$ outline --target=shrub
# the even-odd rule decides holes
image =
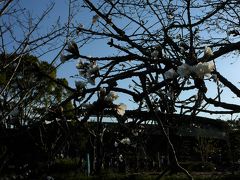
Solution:
[[[216,167],[214,166],[216,165],[210,162],[202,163],[204,162],[184,162],[186,163],[182,163],[182,166],[188,170],[190,171],[203,172],[211,172],[215,171]]]
[[[52,171],[63,172],[61,171],[67,172],[65,171],[77,170],[75,169],[80,168],[79,165],[79,159],[77,158],[73,159],[67,158],[63,158],[65,159],[56,159],[55,163],[52,165],[51,170]]]

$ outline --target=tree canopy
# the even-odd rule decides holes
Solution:
[[[236,83],[227,78],[218,70],[221,65],[221,61],[226,61],[234,52],[237,58],[240,45],[239,38],[239,3],[235,0],[216,1],[212,0],[206,0],[196,1],[186,0],[176,1],[172,0],[160,2],[156,1],[99,1],[97,4],[87,0],[83,2],[82,7],[88,9],[92,17],[91,22],[87,23],[85,22],[77,24],[74,27],[77,33],[76,42],[69,42],[66,53],[62,54],[61,59],[64,62],[73,58],[79,60],[77,67],[81,81],[76,83],[78,87],[83,88],[84,84],[88,83],[94,86],[85,86],[84,96],[88,101],[93,93],[100,90],[105,91],[106,95],[111,91],[127,94],[139,107],[135,109],[149,109],[158,110],[164,113],[172,113],[196,115],[200,112],[211,114],[233,114],[239,112],[239,105],[235,104],[230,98],[226,99],[225,92],[231,92],[234,96],[239,97],[240,93]],[[96,56],[93,51],[90,57],[84,54],[84,50],[91,47],[92,43],[98,43],[107,50],[101,53],[96,51]]]
[[[36,57],[29,55],[25,55],[21,57],[17,55],[10,55],[2,54],[0,67],[2,67],[0,74],[1,106],[1,124],[5,126],[13,125],[19,127],[19,126],[30,125],[34,123],[40,121],[44,121],[49,110],[64,100],[69,92],[62,86],[58,86],[57,82],[58,83],[68,85],[66,79],[57,79],[56,75],[56,71],[55,67],[44,61],[39,61]],[[64,107],[69,106],[70,102]],[[71,104],[69,108],[72,109]]]

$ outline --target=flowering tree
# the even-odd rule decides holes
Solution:
[[[70,16],[65,28],[58,28],[57,24],[50,33],[40,37],[32,36],[39,24],[51,8],[50,7],[35,24],[29,20],[26,27],[20,24],[22,28],[28,27],[25,32],[26,35],[22,41],[15,38],[12,24],[7,24],[2,15],[7,13],[6,9],[10,9],[12,1],[8,0],[1,8],[0,15],[5,28],[1,29],[1,53],[5,53],[7,43],[3,37],[7,32],[14,42],[20,42],[14,49],[19,56],[14,62],[20,62],[23,54],[34,51],[38,47],[49,42],[59,35],[66,35],[67,40],[71,38],[76,41],[69,41],[66,49],[64,43],[60,44],[65,50],[61,56],[62,64],[74,58],[77,62],[78,76],[80,80],[76,81],[76,88],[63,86],[73,93],[56,106],[63,106],[70,101],[74,102],[76,118],[81,115],[80,122],[86,122],[92,114],[97,114],[97,120],[99,124],[97,135],[100,143],[105,129],[100,126],[106,111],[116,116],[121,123],[125,121],[125,110],[131,106],[136,114],[146,110],[154,115],[154,121],[158,123],[167,139],[171,152],[171,168],[183,170],[191,178],[190,174],[179,165],[174,149],[167,132],[163,125],[162,120],[167,120],[169,115],[175,114],[196,116],[200,113],[211,114],[231,114],[239,113],[240,106],[224,97],[225,91],[230,92],[239,99],[240,92],[235,82],[233,82],[219,70],[222,61],[234,53],[238,55],[240,44],[239,16],[240,6],[238,0],[201,0],[197,1],[185,0],[169,0],[161,1],[139,0],[101,0],[94,2],[89,0],[79,1],[80,6],[74,6],[90,14],[90,18],[84,16],[84,21],[74,24],[70,21],[75,16]],[[126,95],[124,100],[117,101],[119,95]],[[79,2],[70,0],[71,5]],[[86,53],[90,48],[91,56]],[[5,87],[11,83],[11,77]],[[140,119],[134,121],[141,123]],[[16,20],[13,22],[25,22]],[[1,90],[4,92],[6,88]]]
[[[136,103],[141,102],[144,98],[145,90],[147,91],[155,110],[160,110],[163,112],[175,111],[184,114],[190,113],[194,115],[201,111],[208,113],[230,113],[228,114],[238,113],[238,106],[221,100],[223,85],[228,88],[237,96],[239,95],[238,88],[224,77],[218,70],[216,66],[217,60],[231,52],[236,52],[239,50],[238,13],[238,5],[237,1],[201,1],[197,2],[185,1],[180,1],[176,2],[171,0],[163,3],[152,2],[148,1],[130,2],[112,1],[95,4],[85,1],[85,7],[94,13],[92,20],[87,29],[82,23],[75,28],[79,36],[79,46],[88,46],[87,39],[94,39],[96,42],[98,37],[102,39],[109,38],[107,44],[115,53],[111,56],[106,53],[106,56],[100,57],[92,57],[84,55],[84,52],[80,53],[75,43],[69,43],[68,55],[63,54],[61,59],[65,61],[73,58],[80,59],[77,65],[79,73],[83,80],[75,83],[79,90],[90,86],[85,86],[87,82],[96,87],[83,92],[87,93],[100,90],[101,87],[108,87],[112,91],[125,93],[131,96]],[[130,78],[134,81],[127,81],[134,84],[129,88],[121,88],[118,84],[121,80]],[[209,91],[207,85],[216,84],[216,96],[210,97],[207,96]],[[205,110],[206,103],[228,110],[228,111]],[[162,107],[160,103],[168,101],[172,103],[172,109]],[[141,108],[148,103],[141,103]],[[104,96],[109,94],[104,91]],[[103,39],[100,43],[104,43]],[[140,81],[137,80],[138,76]]]
[[[76,82],[77,93],[82,98],[78,98],[79,107],[85,109],[86,102],[90,102],[94,94],[98,92],[97,100],[92,105],[87,107],[83,121],[86,121],[95,110],[102,112],[106,108],[114,110],[119,117],[123,116],[126,106],[122,104],[118,105],[113,103],[116,98],[115,93],[125,94],[138,105],[135,112],[147,110],[155,115],[154,120],[159,123],[170,144],[173,158],[173,164],[183,170],[179,165],[172,145],[159,115],[176,113],[183,115],[188,114],[194,117],[199,113],[220,114],[230,114],[239,113],[240,106],[224,99],[224,91],[230,92],[235,96],[240,97],[240,92],[236,84],[223,75],[218,69],[218,65],[221,66],[220,60],[224,60],[234,53],[237,57],[240,46],[239,14],[240,8],[238,0],[202,0],[198,1],[184,0],[171,0],[161,1],[139,0],[130,1],[112,0],[100,1],[96,3],[89,0],[85,0],[82,5],[92,15],[89,23],[81,22],[73,27],[77,34],[76,42],[70,42],[66,50],[69,53],[63,53],[61,59],[64,62],[73,58],[78,60],[77,67],[81,80]],[[99,43],[99,47],[89,57],[85,52],[86,48],[91,48],[92,43]],[[107,49],[102,53],[96,51],[103,48]]]

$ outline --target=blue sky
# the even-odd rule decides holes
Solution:
[[[60,17],[60,23],[64,25],[65,24],[67,23],[68,19],[67,20],[68,14],[68,0],[30,0],[32,1],[20,0],[20,5],[30,11],[30,12],[33,16],[34,17],[40,17],[45,10],[54,2],[54,6],[52,10],[47,16],[44,20],[39,27],[43,32],[47,31],[52,24],[54,24]],[[69,81],[70,86],[74,86],[74,80],[69,76],[72,76],[77,73],[75,66],[77,62],[78,61],[75,61],[71,60],[58,68],[58,77],[63,78],[67,78]],[[56,50],[56,51],[49,53],[44,56],[40,57],[41,60],[45,60],[49,62],[51,62],[59,52],[59,50]],[[82,14],[81,12],[82,18],[81,16],[82,19],[86,18],[87,14]],[[56,63],[56,65],[60,63],[59,57]],[[62,38],[62,42],[66,41],[64,40],[66,39]]]
[[[44,32],[44,29],[48,29],[51,24],[53,23],[60,17],[61,21],[59,21],[63,24],[67,23],[68,9],[68,0],[57,0],[53,1],[45,0],[34,0],[30,1],[20,1],[22,6],[26,8],[35,16],[40,16],[45,9],[52,3],[56,3],[54,7],[50,14],[48,15],[46,20],[42,23],[40,27]],[[58,68],[58,77],[68,79],[69,85],[75,88],[75,80],[79,80],[76,78],[72,78],[72,76],[79,74],[76,68],[77,60],[70,60]],[[80,49],[80,54],[82,51],[84,55],[91,56],[103,56],[107,54],[111,54],[105,40],[100,40],[93,44],[90,44]],[[76,24],[81,23],[85,25],[92,21],[92,16],[95,14],[91,14],[86,11],[78,12],[78,16],[74,17],[73,23]],[[42,60],[47,60],[50,62],[56,55],[60,51],[56,51],[39,58]],[[120,93],[119,95],[119,99],[114,102],[116,103],[127,102],[130,97]],[[121,81],[118,85],[128,88],[128,83]],[[130,107],[136,106],[133,103],[129,102],[128,105]],[[59,57],[57,63],[60,63]]]
[[[21,6],[26,8],[35,16],[40,16],[43,11],[49,6],[51,2],[55,3],[54,9],[50,13],[40,27],[43,31],[49,28],[49,26],[53,23],[60,17],[61,21],[59,21],[63,24],[67,23],[68,7],[67,9],[68,4],[68,0],[57,0],[53,1],[45,0],[33,0],[29,1],[25,0],[20,1]],[[240,81],[239,74],[239,70],[240,64],[239,57],[235,56],[230,56],[230,57],[218,59],[216,60],[216,64],[219,72],[221,72],[225,77],[233,82],[239,87],[240,84],[238,82]],[[72,60],[62,65],[58,70],[58,77],[63,77],[68,79],[71,86],[74,86],[74,82],[76,79],[70,77],[78,73],[75,66],[78,61]],[[106,54],[106,51],[109,55],[109,48],[105,45],[105,41],[98,41],[97,43],[93,44],[80,49],[80,54],[82,51],[84,55],[95,56],[100,56]],[[73,23],[76,24],[81,23],[85,24],[89,24],[93,15],[86,11],[78,12],[78,16],[74,18]],[[235,96],[227,90],[223,90],[225,94],[223,99],[227,99],[225,100],[236,104],[240,104],[240,101],[236,98],[231,98]],[[46,60],[50,61],[57,55],[58,51],[52,53],[45,56],[41,57],[42,60]],[[130,97],[120,94],[120,99],[116,102],[119,103],[123,101],[126,102]],[[212,90],[216,88],[213,84],[209,88],[208,94],[213,94],[216,93]],[[128,88],[128,84],[122,81],[119,85]],[[129,103],[129,106],[133,106],[133,104]],[[57,62],[59,63],[59,59]]]

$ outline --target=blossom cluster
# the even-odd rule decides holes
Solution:
[[[60,57],[61,62],[63,63],[71,59],[75,59],[79,58],[80,53],[79,52],[77,44],[73,41],[70,41],[68,44],[67,50],[66,48],[65,50],[70,53],[66,55],[65,55],[62,53]]]
[[[126,145],[130,145],[131,144],[131,140],[127,137],[125,138],[124,138],[119,142]]]
[[[213,61],[208,61],[210,62],[200,62],[197,64],[193,66],[191,66],[185,63],[184,62],[181,66],[177,67],[177,68],[176,72],[174,69],[170,69],[164,73],[165,80],[166,79],[172,79],[179,76],[183,78],[187,78],[191,75],[195,75],[194,76],[202,79],[204,76],[209,74],[214,71],[215,67],[215,65]],[[211,49],[211,48],[206,46],[205,48],[204,55],[205,58],[208,58],[214,55]]]
[[[105,89],[101,88],[99,94],[100,92],[100,97],[104,99],[105,101],[109,103],[113,103],[113,101],[117,100],[119,96],[118,96],[116,92],[112,91],[110,91],[106,96],[106,92]],[[127,108],[127,107],[124,103],[120,103],[120,104],[114,106],[114,110],[116,111],[118,115],[122,116],[124,115]]]
[[[76,66],[76,67],[79,71],[80,76],[81,76],[87,80],[87,82],[93,84],[91,85],[95,85],[95,78],[98,76],[99,72],[99,66],[98,66],[96,61],[85,61],[81,59],[80,59]],[[71,59],[77,59],[81,56],[80,55],[76,42],[72,41],[71,40],[68,44],[67,48],[65,50],[69,53],[67,54],[62,53],[60,59],[62,63],[63,63]],[[86,85],[86,83],[81,81],[77,81],[76,80],[75,85],[78,90],[84,88]],[[82,27],[81,25],[80,29]]]
[[[95,85],[95,79],[99,72],[99,68],[96,61],[85,62],[82,60],[80,60],[76,66],[79,71],[79,74],[86,79],[87,79],[87,81],[93,85]]]
[[[204,76],[209,74],[214,71],[215,67],[214,62],[212,61],[209,62],[199,63],[197,65],[191,66],[185,63],[178,67],[176,72],[174,69],[170,69],[164,73],[165,79],[172,79],[179,76],[183,78],[188,78],[191,74],[197,77],[202,79]]]
[[[103,97],[105,98],[105,101],[112,102],[118,99],[119,96],[118,96],[116,92],[112,91],[110,91],[107,96]]]
[[[116,110],[118,115],[123,116],[124,115],[127,108],[127,106],[123,103],[119,103],[121,104],[117,105]]]

